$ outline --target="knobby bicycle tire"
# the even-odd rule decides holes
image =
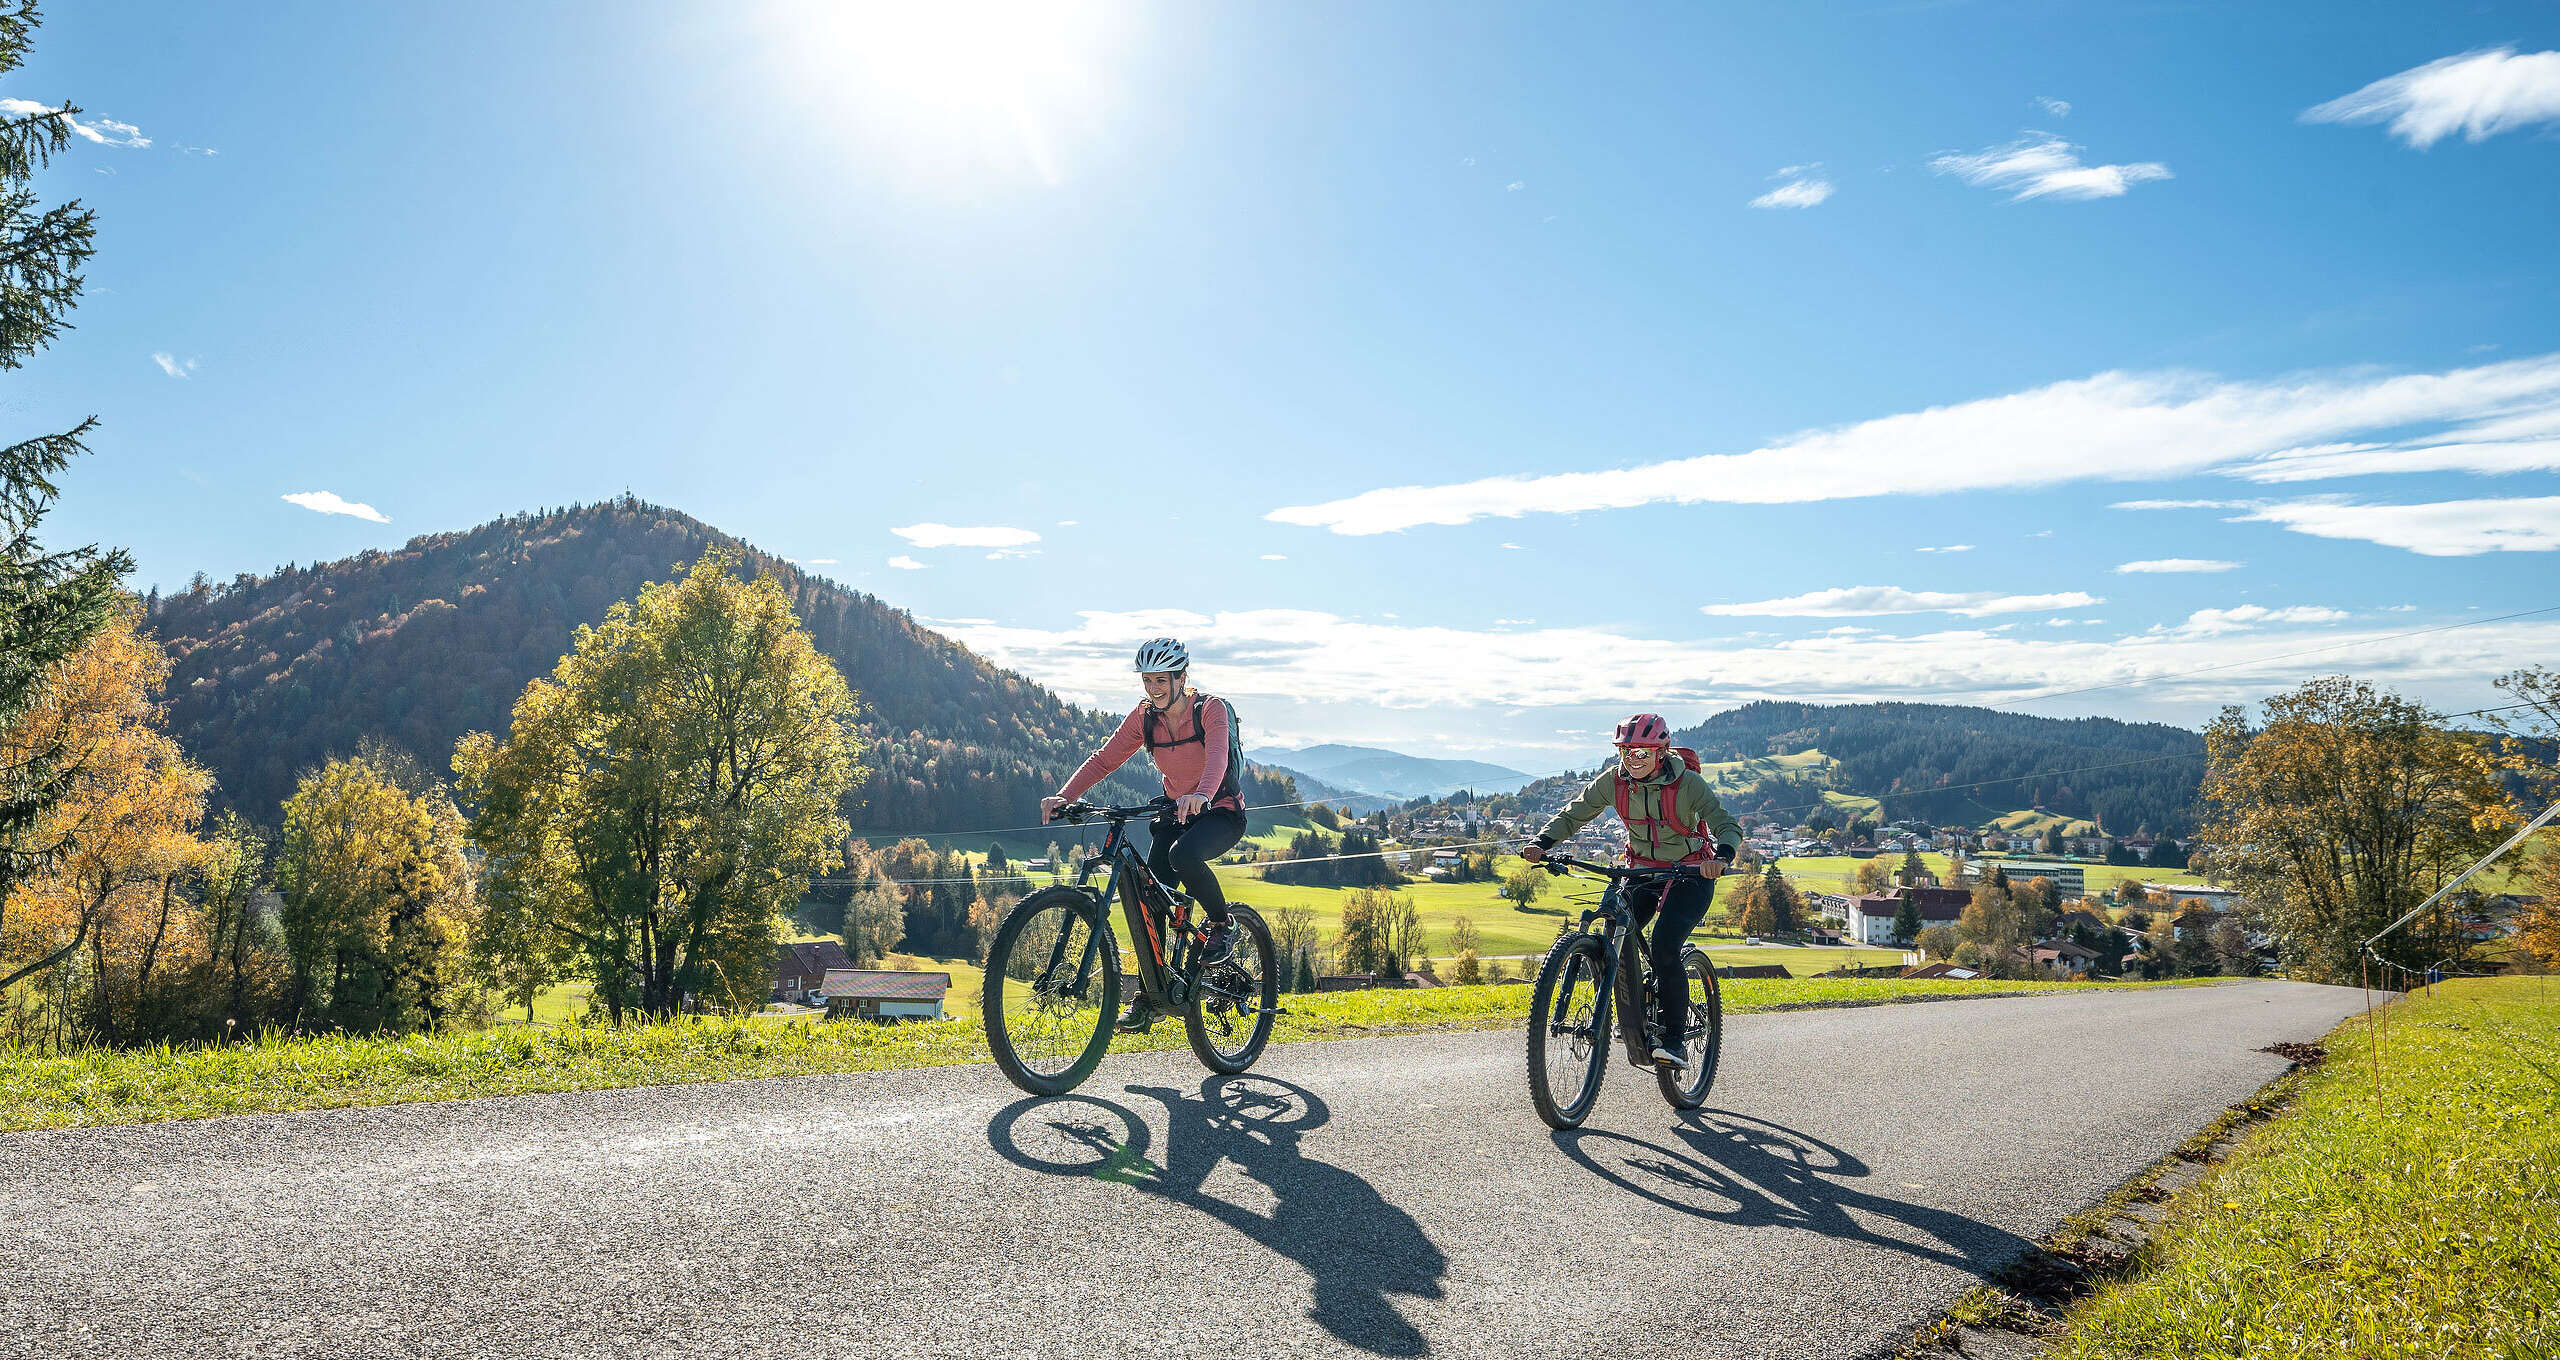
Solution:
[[[1267,1043],[1273,1025],[1278,993],[1277,969],[1270,930],[1258,913],[1248,906],[1234,903],[1229,907],[1233,946],[1232,962],[1203,967],[1185,1006],[1185,1027],[1194,1054],[1213,1072],[1230,1075],[1251,1068]],[[1238,980],[1250,982],[1244,1004],[1252,1008],[1243,1042],[1222,1049],[1211,1028],[1223,1024],[1235,1011],[1212,1011],[1211,984]],[[1259,961],[1258,970],[1247,966],[1247,954]]]
[[[1006,1078],[1034,1095],[1063,1095],[1089,1077],[1109,1046],[1121,985],[1118,958],[1101,905],[1085,892],[1062,885],[1038,891],[1017,904],[998,926],[985,963],[981,1010],[992,1057]],[[1056,1044],[1038,1043],[1032,1026],[1055,1029]],[[1093,971],[1081,968],[1087,939],[1092,940]],[[1069,973],[1044,979],[1041,975],[1062,965]],[[1089,1022],[1090,1033],[1076,1033]]]
[[[1715,1079],[1721,1048],[1721,993],[1711,959],[1693,944],[1682,949],[1681,965],[1690,978],[1690,1013],[1683,1041],[1683,1053],[1690,1065],[1676,1077],[1669,1068],[1656,1067],[1656,1074],[1665,1099],[1682,1111],[1701,1107]]]
[[[1558,1131],[1578,1127],[1596,1102],[1613,1039],[1609,1013],[1615,985],[1606,975],[1605,951],[1601,939],[1583,932],[1558,941],[1546,958],[1533,991],[1527,1038],[1527,1074],[1533,1103],[1541,1118]],[[1581,1073],[1565,1092],[1555,1089],[1558,1077],[1569,1077],[1578,1065]],[[1559,1007],[1564,1010],[1561,1024],[1556,1018]]]

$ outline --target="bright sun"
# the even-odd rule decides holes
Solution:
[[[831,104],[856,118],[866,141],[894,146],[911,158],[967,153],[980,162],[1030,172],[1051,185],[1066,177],[1065,142],[1098,115],[1104,92],[1100,69],[1120,28],[1121,6],[1060,0],[923,0],[912,2],[785,3],[778,28],[785,60],[799,79],[816,82]]]

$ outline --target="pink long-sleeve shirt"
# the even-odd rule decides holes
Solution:
[[[1241,798],[1231,793],[1220,799],[1220,788],[1228,767],[1232,740],[1232,713],[1226,701],[1194,691],[1187,721],[1161,714],[1157,719],[1160,741],[1152,752],[1168,797],[1195,795],[1213,800],[1212,806],[1241,807]],[[1100,750],[1086,760],[1061,790],[1061,796],[1074,801],[1145,747],[1146,703],[1130,711]]]

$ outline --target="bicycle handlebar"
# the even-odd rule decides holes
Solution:
[[[1145,804],[1131,807],[1117,807],[1077,801],[1066,804],[1058,809],[1052,820],[1067,823],[1078,823],[1090,818],[1119,822],[1154,816],[1171,809],[1176,805],[1170,797],[1159,796]]]
[[[1550,853],[1538,862],[1552,874],[1563,877],[1569,869],[1577,869],[1611,879],[1628,880],[1697,874],[1699,869],[1695,865],[1633,866],[1602,864],[1573,857]]]

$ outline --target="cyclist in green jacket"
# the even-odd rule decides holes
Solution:
[[[1659,916],[1649,944],[1656,993],[1654,1015],[1646,1022],[1654,1062],[1677,1070],[1686,1066],[1676,1029],[1666,1022],[1687,1016],[1688,978],[1681,964],[1681,950],[1712,904],[1714,881],[1739,850],[1743,834],[1687,751],[1672,754],[1668,725],[1658,714],[1638,714],[1617,725],[1618,760],[1600,771],[1580,796],[1549,820],[1521,855],[1532,863],[1613,806],[1628,829],[1627,862],[1642,867],[1691,866],[1698,872],[1630,889],[1628,899],[1639,925]]]

